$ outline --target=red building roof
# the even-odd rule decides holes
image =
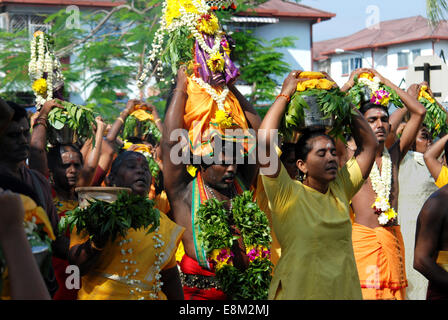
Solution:
[[[248,11],[240,14],[245,15],[254,15],[264,17],[292,18],[299,18],[316,20],[321,21],[328,20],[336,16],[336,14],[312,8],[311,7],[288,1],[278,0],[270,0],[266,2],[253,9],[248,10]]]
[[[421,16],[414,16],[414,17],[392,20],[381,22],[377,25],[362,30],[349,36],[332,39],[313,43],[313,58],[315,61],[327,59],[329,55],[335,54],[335,49],[340,48],[348,51],[352,51],[364,49],[374,49],[404,43],[426,40],[448,40],[448,21],[443,21],[436,27],[432,29],[427,19]]]

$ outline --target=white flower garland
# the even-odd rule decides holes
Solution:
[[[211,56],[218,53],[221,49],[222,30],[217,30],[214,35],[214,43],[212,48],[206,43],[201,33],[197,29],[198,22],[202,15],[209,13],[210,8],[205,0],[193,0],[192,2],[198,11],[198,13],[187,12],[183,6],[178,9],[182,15],[182,19],[175,19],[168,27],[165,18],[167,10],[167,5],[166,1],[163,1],[162,17],[160,19],[160,27],[156,32],[152,46],[152,48],[149,53],[149,61],[145,66],[139,79],[137,84],[139,88],[142,88],[153,65],[155,65],[155,70],[158,77],[162,76],[163,67],[161,59],[156,62],[156,58],[161,55],[164,42],[164,34],[168,34],[181,27],[187,26],[193,36],[201,48]],[[160,80],[166,84],[170,83],[166,79]],[[172,79],[171,83],[174,83],[174,79]]]
[[[166,253],[156,251],[164,246],[164,241],[162,240],[162,236],[159,232],[159,226],[155,231],[155,235],[151,238],[157,243],[153,246],[156,250],[155,257],[156,255],[155,268],[156,271],[154,276],[155,280],[155,283],[152,287],[152,291],[149,295],[149,298],[154,300],[159,298],[159,293],[163,285],[160,272],[161,270],[161,265],[163,262]],[[125,264],[124,269],[130,272],[123,277],[127,280],[127,285],[134,285],[136,289],[131,289],[130,292],[132,295],[141,293],[143,290],[137,285],[141,284],[141,280],[131,278],[136,275],[141,271],[136,267],[132,273],[130,273],[132,265],[137,265],[136,261],[128,259],[122,259],[119,263]],[[124,256],[129,255],[133,253],[133,249],[121,249],[121,254]],[[122,246],[133,241],[131,237],[130,239],[120,241],[118,245]],[[138,300],[145,300],[145,296],[141,296]],[[131,266],[126,265],[130,264]]]
[[[211,85],[207,83],[203,80],[192,75],[191,79],[195,81],[201,87],[206,90],[206,91],[212,98],[217,104],[219,110],[225,111],[224,103],[228,94],[230,90],[227,86],[224,86],[224,88],[220,95],[217,92]]]
[[[381,173],[375,161],[369,176],[371,181],[372,187],[374,191],[377,195],[375,202],[372,206],[376,211],[379,215],[378,220],[381,225],[386,225],[389,221],[394,219],[397,215],[393,208],[391,206],[389,202],[391,188],[392,178],[392,163],[390,155],[387,149],[384,148],[382,159],[382,168]]]
[[[29,76],[34,81],[43,78],[45,72],[47,75],[46,83],[47,85],[46,96],[43,96],[35,92],[37,110],[47,101],[53,99],[53,90],[56,84],[64,81],[64,77],[61,71],[61,65],[58,59],[54,56],[45,40],[45,34],[42,31],[34,36],[30,43],[30,60],[28,66]]]
[[[365,85],[371,90],[371,94],[375,93],[376,91],[380,90],[380,85],[381,83],[379,78],[374,76],[373,81],[372,81],[366,78],[360,78],[359,77],[358,82]]]

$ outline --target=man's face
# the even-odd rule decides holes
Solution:
[[[61,161],[53,171],[53,177],[55,185],[59,186],[64,189],[70,189],[75,187],[80,173],[82,168],[82,161],[80,155],[75,151],[70,148],[66,148],[61,155]]]
[[[12,163],[17,163],[21,162],[25,160],[29,157],[30,147],[30,139],[31,139],[29,122],[27,118],[23,118],[17,122],[11,121],[4,133],[0,138],[0,159],[7,162]]]
[[[379,143],[383,143],[385,142],[390,131],[389,117],[386,111],[385,111],[380,108],[373,108],[365,112],[364,116],[371,127]]]
[[[151,185],[152,177],[150,172],[148,163],[146,159],[143,155],[137,153],[129,156],[124,160],[118,171],[113,178],[111,182],[117,187],[124,187],[131,188],[133,193],[143,196],[147,196]]]
[[[206,184],[218,190],[223,191],[228,190],[232,186],[237,173],[237,169],[236,158],[232,155],[227,155],[223,152],[221,152],[216,163],[202,169],[202,176]]]

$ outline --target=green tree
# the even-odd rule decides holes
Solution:
[[[73,18],[73,13],[62,10],[46,17],[46,23],[51,25],[50,34],[54,37],[57,57],[61,58],[70,56],[75,58],[64,66],[65,88],[67,92],[90,92],[86,103],[94,106],[94,110],[108,120],[113,119],[124,105],[124,101],[119,103],[120,93],[135,97],[139,92],[131,92],[130,85],[136,85],[139,76],[147,60],[146,56],[152,43],[162,11],[160,0],[129,0],[108,11],[79,12],[79,28],[67,27],[67,21]],[[272,99],[275,86],[275,77],[287,71],[287,65],[281,61],[282,54],[275,52],[276,48],[291,45],[290,39],[280,39],[267,43],[246,33],[235,33],[237,42],[236,63],[242,67],[242,81],[255,87],[250,97],[254,103]],[[6,94],[16,91],[31,91],[31,82],[28,76],[29,46],[28,32],[24,30],[19,32],[0,32],[0,44],[4,49],[0,54],[0,70],[4,75],[0,80],[0,84]],[[245,11],[267,0],[255,0],[249,1],[237,0],[238,10]],[[159,94],[150,99],[159,109],[163,113],[166,98]],[[165,84],[157,83],[157,89],[167,89]],[[228,13],[222,13],[220,18],[225,19]]]
[[[427,14],[428,18],[430,22],[433,26],[437,25],[440,21],[445,20],[446,20],[448,11],[448,2],[445,0],[426,0]]]

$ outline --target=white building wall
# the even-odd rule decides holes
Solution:
[[[284,54],[284,61],[291,65],[291,69],[308,70],[312,70],[311,49],[311,42],[310,35],[311,21],[292,19],[285,19],[281,18],[278,24],[267,24],[256,28],[254,34],[259,37],[269,41],[274,39],[289,36],[297,37],[298,39],[294,41],[294,47],[280,49],[278,50]]]
[[[398,86],[399,84],[403,89],[408,87],[404,80],[408,67],[399,67],[398,60],[398,56],[400,52],[409,53],[409,57],[408,66],[412,65],[413,61],[416,57],[412,55],[413,50],[420,50],[420,55],[425,56],[433,55],[433,46],[430,40],[421,41],[390,46],[386,48],[379,49],[373,52],[373,60],[372,57],[372,49],[361,50],[354,52],[346,52],[330,56],[331,62],[331,77],[341,86],[349,80],[350,73],[352,70],[347,74],[342,74],[342,61],[353,58],[362,58],[362,66],[368,68],[374,67],[378,72]],[[435,49],[437,56],[443,50],[447,59],[448,57],[448,41],[440,41],[435,45]]]

